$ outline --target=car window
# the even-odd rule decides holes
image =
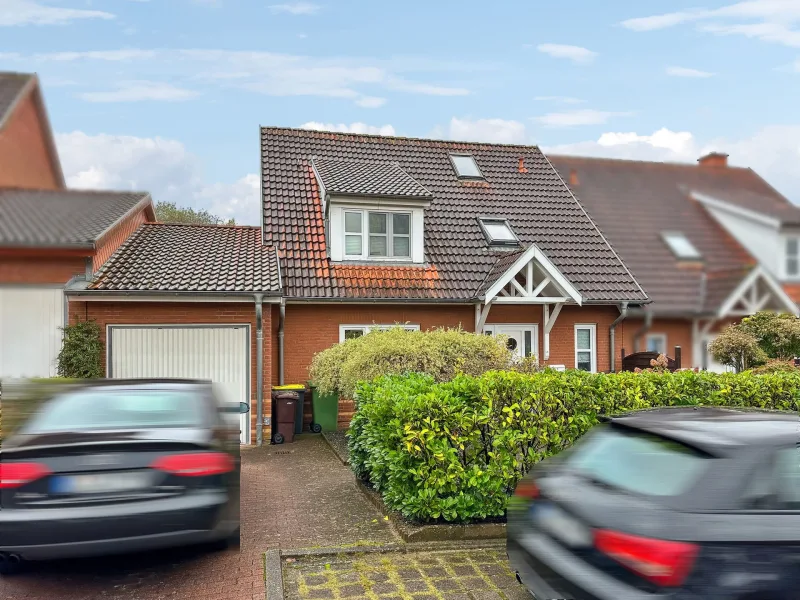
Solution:
[[[709,466],[712,457],[681,444],[657,436],[630,432],[615,428],[609,427],[599,431],[575,447],[575,451],[565,461],[567,467],[610,486],[639,494],[654,496],[678,496],[689,490],[702,476]]]
[[[800,448],[792,448],[779,450],[776,456],[775,467],[775,485],[777,496],[777,503],[779,508],[790,510],[796,510],[800,509]]]
[[[112,390],[100,388],[91,388],[74,391],[60,395],[44,405],[40,411],[23,427],[23,431],[30,433],[39,432],[80,431],[102,429],[130,429],[160,427],[184,427],[201,425],[204,420],[204,399],[198,394],[189,391],[175,390]]]

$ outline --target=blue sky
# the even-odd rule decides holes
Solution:
[[[547,151],[661,160],[694,161],[706,149],[730,152],[732,163],[751,166],[792,199],[800,202],[800,110],[800,0],[647,0],[566,0],[562,2],[453,0],[390,2],[343,0],[0,0],[0,69],[39,72],[69,184],[78,187],[134,188],[150,190],[155,199],[206,208],[242,222],[258,223],[258,125],[300,126],[415,136],[539,144]]]

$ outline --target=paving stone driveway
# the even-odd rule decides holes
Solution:
[[[341,465],[320,436],[302,436],[295,444],[243,449],[242,458],[241,547],[239,551],[211,552],[203,548],[183,549],[124,557],[37,563],[25,574],[10,578],[0,578],[0,600],[85,600],[106,599],[147,600],[163,599],[216,600],[264,600],[263,552],[269,549],[343,545],[364,542],[380,543],[397,541],[389,526],[358,490],[349,471]]]
[[[286,600],[333,599],[378,600],[530,600],[531,596],[518,584],[508,566],[504,552],[498,549],[443,551],[353,555],[349,556],[301,558],[293,562],[284,560],[283,566]]]

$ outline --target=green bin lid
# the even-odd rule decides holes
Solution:
[[[286,384],[288,385],[277,386],[273,386],[272,390],[300,390],[305,389],[305,385],[301,384]]]

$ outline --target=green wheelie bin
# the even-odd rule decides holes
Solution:
[[[324,431],[336,431],[338,427],[338,394],[332,393],[322,394],[313,382],[309,381],[308,385],[311,391],[312,407],[313,413],[311,427],[311,432],[318,433]]]

